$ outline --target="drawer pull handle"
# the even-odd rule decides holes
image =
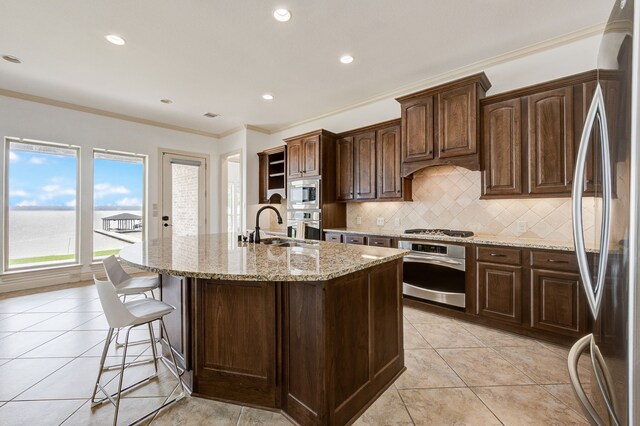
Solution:
[[[495,257],[506,257],[506,255],[502,254],[494,253],[490,253],[490,256]]]
[[[547,262],[554,263],[560,263],[565,264],[569,263],[568,261],[564,260],[548,259],[547,258]]]

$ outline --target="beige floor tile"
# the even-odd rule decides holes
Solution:
[[[485,346],[482,342],[460,325],[455,323],[434,323],[430,324],[416,324],[414,325],[417,330],[433,348],[452,348],[475,347],[481,347]]]
[[[21,331],[41,322],[49,319],[55,316],[55,313],[21,313],[10,316],[10,317],[0,321],[0,331],[5,332],[10,332]]]
[[[475,336],[487,346],[518,346],[537,347],[539,344],[537,340],[505,331],[493,329],[476,324],[461,322],[461,325]]]
[[[178,383],[176,378],[162,361],[158,361],[158,375],[150,380],[128,392],[126,397],[166,397],[172,394]],[[125,373],[123,383],[123,389],[156,373],[152,362],[139,365],[131,366],[125,369]],[[107,391],[112,393],[116,392],[118,384],[118,379],[110,381],[105,387]],[[144,356],[135,358],[136,361],[141,360],[150,359]]]
[[[413,325],[407,323],[403,325],[404,339],[404,349],[410,349],[431,348],[431,347]]]
[[[103,313],[103,310],[100,301],[97,299],[89,301],[85,301],[77,306],[69,310],[69,312],[92,312]]]
[[[438,352],[451,367],[468,386],[514,385],[521,384],[531,384],[533,381],[503,358],[494,350],[490,348],[466,348],[462,349],[439,349]]]
[[[0,366],[0,400],[6,401],[10,400],[45,378],[72,360],[72,358],[47,358],[45,359],[14,359]]]
[[[574,392],[572,385],[568,384],[555,384],[551,385],[543,385],[542,387],[549,392],[559,400],[565,404],[570,407],[580,415],[584,417],[583,411],[581,406]],[[588,383],[583,383],[583,387],[588,396],[591,392],[591,385]]]
[[[478,396],[505,425],[566,425],[589,424],[572,409],[562,403],[540,386],[531,385],[529,386],[503,386],[474,388],[472,389]]]
[[[26,311],[43,305],[51,301],[45,293],[44,297],[37,298],[25,297],[9,298],[0,300],[0,313],[21,313]]]
[[[108,324],[104,314],[100,314],[93,319],[82,324],[74,328],[74,330],[89,330],[102,331],[106,332],[109,328],[109,324]],[[87,313],[90,314],[95,314],[93,313]]]
[[[22,357],[32,358],[43,357],[77,357],[98,344],[106,338],[106,333],[98,331],[74,331],[72,330],[22,355]]]
[[[63,423],[64,426],[95,426],[112,425],[115,412],[115,407],[110,403],[105,403],[93,408],[88,400],[85,404]],[[118,416],[118,425],[128,425],[151,411],[156,409],[163,404],[165,398],[122,398]]]
[[[400,393],[412,418],[416,425],[500,425],[501,423],[469,388],[448,388],[446,389],[433,389],[401,390]]]
[[[38,323],[25,329],[25,331],[68,331],[97,317],[100,314],[94,313],[85,313],[76,312],[72,313],[61,313]]]
[[[237,424],[239,426],[289,426],[293,424],[285,418],[282,414],[275,412],[246,407],[243,407]]]
[[[539,346],[537,349],[522,347],[501,347],[496,349],[503,357],[534,380],[537,384],[557,384],[570,382],[568,373],[567,360],[559,356],[543,347]]]
[[[0,408],[0,418],[3,426],[10,426],[14,425],[19,426],[29,425],[48,426],[56,426],[60,424],[79,408],[84,402],[84,400],[65,400],[61,401],[42,401],[8,402]]]
[[[75,299],[58,299],[36,307],[29,310],[28,312],[51,312],[56,313],[65,312],[77,307],[85,303],[81,300]]]
[[[150,348],[150,343],[145,343],[143,344],[130,345],[127,350],[127,356],[140,355]],[[105,342],[100,342],[82,354],[81,357],[97,357],[101,356]],[[130,341],[149,340],[149,334],[148,329],[143,329],[133,330],[130,335]],[[115,347],[115,341],[111,343],[109,350],[108,356],[122,356],[124,349],[123,347]],[[120,333],[118,340],[119,343],[124,343],[125,337],[125,333]],[[105,339],[108,332],[105,331],[92,331],[95,333],[102,334]],[[159,337],[158,333],[155,337]]]
[[[433,323],[447,323],[452,321],[451,318],[414,308],[407,306],[403,306],[403,314],[406,319],[412,324]]]
[[[354,425],[361,426],[367,425],[386,426],[399,425],[412,425],[413,423],[401,398],[396,388],[391,386],[369,407],[363,415],[354,422]]]
[[[63,334],[62,332],[17,332],[0,340],[0,358],[15,358],[59,336]]]
[[[407,370],[396,380],[395,384],[398,389],[421,388],[450,387],[455,387],[464,386],[464,383],[439,355],[434,349],[417,349],[413,350],[405,350],[405,363]]]
[[[236,426],[239,418],[242,406],[194,397],[186,397],[175,404],[162,411],[155,421],[153,422],[153,426],[197,426],[205,424],[211,424],[214,418],[216,426]]]

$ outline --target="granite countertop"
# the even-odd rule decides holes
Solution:
[[[280,247],[266,244],[240,243],[229,234],[207,234],[205,235],[177,237],[151,240],[126,246],[120,251],[120,258],[124,263],[150,272],[200,278],[246,281],[325,281],[403,257],[408,251],[389,248],[349,245],[331,242],[301,241],[302,245],[294,247]]]
[[[431,236],[410,234],[406,234],[399,230],[388,230],[368,228],[334,228],[332,229],[324,229],[325,232],[347,233],[352,234],[383,236],[395,238],[402,238],[433,241],[453,242],[460,243],[471,243],[481,245],[494,245],[542,249],[566,251],[574,251],[574,246],[572,241],[557,241],[542,239],[511,237],[487,235],[474,235],[473,237],[465,238],[442,236]],[[591,247],[587,251],[595,251]]]

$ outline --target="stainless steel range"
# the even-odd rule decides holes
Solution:
[[[466,306],[465,296],[466,276],[466,250],[464,246],[451,244],[414,241],[399,241],[398,247],[407,250],[411,250],[411,254],[404,257],[403,272],[403,294],[410,296],[462,308]],[[425,236],[447,236],[465,238],[473,236],[472,231],[462,231],[442,229],[410,229],[404,233]]]

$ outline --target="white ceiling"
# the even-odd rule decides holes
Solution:
[[[15,55],[24,62],[19,65],[0,60],[0,88],[6,89],[202,131],[219,134],[245,124],[272,130],[330,112],[466,65],[605,22],[613,0],[282,0],[107,0],[2,0],[0,7],[0,55]],[[273,20],[272,11],[282,5],[291,10],[293,17],[287,24]],[[111,45],[103,37],[110,33],[120,34],[128,43],[122,47]],[[350,65],[340,64],[339,57],[348,52],[357,59]],[[208,110],[222,115],[212,120],[201,116]],[[263,101],[262,93],[273,93],[274,101]],[[158,100],[169,97],[174,103],[166,106]]]

